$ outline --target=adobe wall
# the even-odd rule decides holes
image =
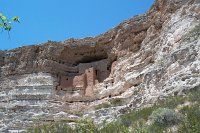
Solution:
[[[97,71],[97,79],[99,83],[103,82],[106,78],[108,78],[110,74],[110,70],[106,70],[104,71]]]
[[[85,73],[85,70],[89,68],[94,67],[96,70],[101,71],[106,71],[107,69],[107,67],[109,63],[107,59],[103,59],[105,60],[95,61],[97,62],[85,63],[80,63],[79,66],[79,73],[82,73],[80,74]]]
[[[69,93],[75,91],[83,91],[83,94],[80,95],[84,96],[82,95],[89,96],[94,96],[93,91],[95,84],[103,82],[105,79],[109,77],[111,70],[111,66],[108,61],[107,59],[106,59],[98,61],[89,63],[80,63],[78,66],[79,73],[77,73],[77,76],[60,76],[59,85],[58,84],[57,89],[59,92],[62,88],[62,91],[67,91],[65,92],[67,96],[68,91]]]
[[[111,67],[110,68],[109,63],[107,59],[103,59],[105,60],[95,61],[97,62],[85,63],[80,63],[79,66],[79,73],[85,73],[85,70],[92,67],[96,69],[96,78],[98,81],[99,82],[103,82],[108,76],[109,78],[110,73],[111,69],[110,71]]]
[[[92,67],[93,68],[90,68],[85,70],[86,77],[87,81],[86,79],[87,83],[87,87],[93,87],[95,85],[95,81],[97,77],[96,76],[96,69]]]
[[[95,80],[98,78],[96,76],[97,72],[96,74],[96,70],[93,66],[92,68],[86,69],[85,72],[87,80],[87,87],[85,91],[85,96],[93,96],[93,87],[95,84]]]
[[[73,86],[73,81],[74,77],[64,76],[60,76],[60,82],[59,86],[63,89],[65,90],[69,88],[71,89]]]
[[[83,89],[84,90],[86,88],[87,84],[86,78],[86,74],[81,74],[83,75],[76,76],[74,77],[73,82],[73,87],[75,87],[75,90],[79,89]]]
[[[59,86],[64,89],[65,88],[74,88],[85,89],[86,85],[86,75],[84,74],[76,76],[60,76],[59,82],[60,82]]]

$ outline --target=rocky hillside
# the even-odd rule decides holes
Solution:
[[[148,12],[142,15],[136,16],[122,23],[105,33],[93,38],[90,37],[82,39],[69,39],[65,41],[57,42],[52,41],[42,44],[22,47],[7,51],[0,51],[0,132],[20,132],[34,126],[37,122],[44,123],[65,120],[72,122],[82,118],[86,118],[90,117],[96,125],[100,125],[105,122],[109,122],[128,110],[136,109],[154,104],[158,100],[173,95],[179,95],[190,89],[200,85],[200,6],[200,0],[156,0]]]

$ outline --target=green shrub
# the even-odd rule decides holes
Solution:
[[[197,101],[198,103],[200,100],[200,87],[198,86],[193,89],[189,91],[191,92],[188,92],[188,95],[189,101],[193,102]]]
[[[127,113],[121,116],[120,119],[121,124],[122,124],[128,127],[132,125],[139,120],[147,120],[149,116],[155,108],[156,107],[148,107],[150,108],[145,108],[137,110],[138,111],[133,111],[129,113]]]
[[[164,100],[158,101],[158,104],[157,105],[161,108],[166,108],[173,109],[177,107],[178,105],[183,104],[184,104],[185,100],[187,100],[187,97],[183,96],[170,96],[168,97]]]
[[[80,121],[75,124],[73,128],[73,126],[69,126],[68,123],[62,122],[56,122],[52,123],[39,126],[34,128],[28,129],[26,133],[95,133],[97,132],[97,128],[94,125],[92,121],[88,120],[83,120],[85,121]]]
[[[38,126],[38,127],[28,129],[26,133],[67,133],[65,132],[69,133],[73,133],[74,132],[72,128],[66,123],[62,122],[58,122],[56,123],[52,123]]]
[[[183,112],[185,116],[186,116],[184,120],[181,124],[179,130],[179,132],[184,132],[188,133],[186,132],[191,133],[189,132],[195,133],[199,133],[200,131],[200,107],[197,103],[196,105],[194,105],[191,107],[188,106],[182,109],[181,112]]]
[[[157,110],[153,111],[151,115],[149,117],[149,121],[150,119],[151,123],[161,125],[165,125],[163,124],[167,125],[171,125],[176,124],[178,123],[180,118],[179,116],[174,110],[166,108],[158,108]]]
[[[136,121],[132,124],[132,129],[134,132],[135,133],[149,133],[148,130],[149,130],[149,126],[147,125],[146,124],[146,120],[142,119],[140,119]]]
[[[99,133],[129,133],[129,128],[123,125],[118,121],[114,122],[112,122],[106,125],[101,129],[97,132]]]
[[[97,131],[97,129],[94,124],[92,120],[88,119],[80,121],[79,122],[75,124],[75,129],[74,127],[73,133],[96,133]]]
[[[150,107],[142,108],[138,110],[133,110],[120,116],[117,120],[103,126],[103,128],[99,129],[93,124],[92,120],[79,121],[75,121],[75,125],[71,127],[67,123],[69,122],[55,122],[50,124],[46,124],[41,126],[38,123],[38,127],[30,129],[26,132],[31,133],[159,133],[168,132],[171,127],[175,125],[180,133],[200,133],[200,87],[196,87],[190,91],[186,91],[184,96],[177,96],[169,97],[164,100],[161,100],[154,105]],[[113,106],[112,104],[108,103],[103,103],[96,106],[96,109],[107,108]],[[110,103],[117,104],[121,102],[121,99],[115,99]],[[180,104],[182,107],[177,114],[175,111],[174,111]],[[188,106],[183,104],[187,102],[193,103]],[[148,122],[149,119],[150,125]]]

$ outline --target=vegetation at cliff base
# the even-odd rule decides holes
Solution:
[[[116,121],[106,124],[100,129],[96,128],[94,124],[91,120],[87,121],[83,121],[77,122],[73,126],[69,126],[66,122],[59,122],[51,123],[39,126],[34,128],[28,129],[27,133],[164,133],[162,132],[169,133],[173,133],[177,132],[184,133],[200,133],[200,87],[195,87],[195,88],[185,93],[185,95],[180,96],[168,97],[167,99],[158,101],[156,104],[150,107],[144,108],[137,110],[132,111],[128,113],[121,115]]]

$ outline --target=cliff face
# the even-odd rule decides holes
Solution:
[[[190,89],[200,84],[199,50],[200,46],[199,36],[200,34],[200,26],[199,22],[200,16],[200,0],[156,0],[154,4],[146,14],[142,15],[136,16],[122,23],[118,26],[103,34],[93,38],[75,39],[70,39],[65,41],[57,42],[50,41],[44,44],[23,47],[7,51],[0,51],[0,127],[0,131],[5,132],[25,129],[30,126],[33,126],[34,120],[53,121],[64,119],[74,120],[79,118],[80,113],[85,117],[90,116],[98,124],[105,120],[114,119],[114,116],[118,115],[127,109],[139,108],[154,103],[157,99],[172,95],[176,95],[185,90]],[[95,107],[103,103],[110,103],[117,99],[121,101],[120,106],[114,104],[111,108],[95,110]],[[73,112],[79,113],[79,116]]]

